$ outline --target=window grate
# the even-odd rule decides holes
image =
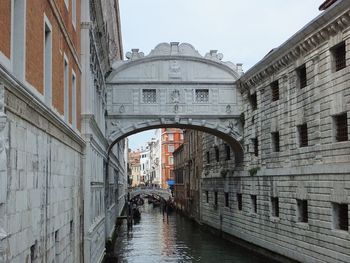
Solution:
[[[217,205],[218,203],[218,192],[215,191],[214,194],[214,205]]]
[[[215,150],[215,154],[216,162],[219,162],[220,157],[219,150],[219,149],[216,145]]]
[[[297,69],[297,73],[299,80],[299,84],[300,88],[303,88],[307,86],[307,75],[305,63],[304,65],[300,67]]]
[[[307,223],[308,221],[308,205],[307,200],[297,200],[298,214],[298,221],[300,222]]]
[[[225,146],[226,154],[226,160],[231,160],[231,150],[230,146],[226,144]]]
[[[252,210],[253,213],[257,213],[257,196],[255,195],[251,195]]]
[[[279,100],[279,85],[278,81],[275,81],[271,83],[272,99],[272,101],[276,101]]]
[[[271,197],[271,204],[272,212],[272,216],[277,217],[279,217],[279,201],[278,197]]]
[[[242,194],[241,193],[237,193],[237,196],[238,208],[241,212],[242,209]]]
[[[145,89],[143,90],[142,91],[142,95],[143,103],[150,104],[155,104],[157,102],[157,98],[156,89]]]
[[[348,204],[339,204],[339,229],[347,231],[349,230],[348,221]]]
[[[335,71],[338,71],[346,67],[346,49],[345,42],[343,42],[332,49],[333,57],[334,59]]]
[[[308,146],[308,134],[307,125],[306,123],[298,126],[299,138],[299,145],[300,147],[304,147]]]
[[[225,207],[229,207],[229,193],[225,192]]]
[[[345,113],[340,115],[336,116],[335,115],[336,133],[336,141],[340,142],[341,141],[347,141],[348,139],[348,129],[347,118],[347,114]]]
[[[274,132],[271,134],[272,138],[272,143],[273,151],[276,152],[280,152],[280,137],[279,132]]]
[[[209,101],[209,90],[207,89],[196,89],[195,92],[195,101],[199,103],[208,103]]]
[[[253,138],[252,141],[254,149],[254,155],[257,156],[258,156],[258,138]]]
[[[256,92],[252,94],[251,94],[249,98],[252,108],[253,111],[257,109],[257,96]]]

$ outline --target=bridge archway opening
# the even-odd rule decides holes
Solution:
[[[232,149],[234,154],[235,165],[235,169],[239,169],[242,165],[244,160],[244,150],[242,145],[240,141],[233,136],[238,136],[233,133],[232,129],[222,125],[212,124],[206,121],[202,121],[202,125],[188,124],[176,123],[160,124],[149,124],[149,126],[145,125],[142,123],[134,125],[128,129],[123,129],[123,131],[115,132],[114,135],[113,141],[111,141],[108,152],[108,156],[115,145],[120,141],[125,138],[138,133],[149,130],[165,128],[171,128],[188,129],[195,130],[207,133],[215,136],[221,139],[227,143]],[[139,126],[139,128],[135,128],[135,126]],[[212,125],[216,128],[211,128]]]

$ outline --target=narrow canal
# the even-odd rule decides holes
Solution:
[[[271,260],[252,253],[206,231],[188,219],[178,214],[173,213],[167,218],[162,215],[159,208],[154,208],[146,203],[141,209],[142,214],[140,222],[132,227],[134,228],[128,232],[126,222],[124,222],[119,233],[115,248],[115,254],[118,258],[118,262],[152,263],[161,262],[199,262],[210,263],[215,262],[246,263],[274,263]]]

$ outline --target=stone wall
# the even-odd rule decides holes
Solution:
[[[259,63],[243,75],[238,82],[244,99],[244,138],[241,142],[244,146],[244,171],[240,171],[231,166],[232,172],[223,177],[220,171],[224,167],[220,164],[212,167],[202,179],[202,195],[201,206],[202,222],[256,245],[301,262],[350,262],[349,239],[350,162],[349,120],[350,102],[349,73],[350,55],[349,5],[347,1],[339,1],[321,15],[307,25],[286,42],[263,58]],[[336,121],[339,115],[344,116],[346,124],[342,126],[343,139],[339,140],[339,129]],[[345,59],[335,57],[336,49],[344,45]],[[345,67],[336,68],[336,64],[342,59]],[[300,125],[305,125],[306,129],[302,133]]]
[[[81,255],[80,251],[82,223],[82,195],[81,188],[82,168],[81,163],[83,142],[78,140],[68,133],[64,133],[63,123],[57,123],[42,115],[35,106],[25,101],[19,96],[7,90],[5,94],[7,125],[6,129],[8,133],[5,139],[6,147],[6,157],[4,161],[7,165],[7,195],[1,206],[5,216],[1,221],[7,236],[4,242],[4,262],[27,262],[32,258],[38,262],[44,261],[53,262],[79,262]]]

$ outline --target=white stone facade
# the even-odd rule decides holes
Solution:
[[[82,256],[80,252],[83,207],[82,180],[82,170],[81,161],[85,142],[66,124],[53,112],[32,96],[26,87],[13,79],[3,71],[1,71],[1,79],[3,83],[0,87],[1,99],[1,114],[4,126],[1,133],[1,168],[0,233],[0,256],[1,262],[26,262],[32,259],[36,262],[79,262]],[[28,97],[32,99],[30,104]]]
[[[350,54],[350,7],[348,1],[339,1],[331,7],[243,75],[238,82],[244,98],[244,147],[245,151],[244,171],[235,170],[224,178],[218,173],[211,172],[202,182],[202,222],[210,225],[234,236],[301,262],[350,262],[349,240],[350,162],[349,120],[350,102],[349,74]],[[342,131],[346,130],[347,140],[338,141],[336,118],[340,115],[346,115],[347,123]],[[345,68],[336,69],[335,49],[345,44]],[[306,73],[305,83],[302,83],[302,69]],[[306,124],[307,129],[302,132],[300,126]],[[277,83],[279,95],[273,90]],[[339,205],[343,205],[342,213],[339,213]],[[215,205],[215,193],[217,193],[217,205]],[[343,227],[338,227],[341,220]],[[255,93],[258,99],[254,102]]]

